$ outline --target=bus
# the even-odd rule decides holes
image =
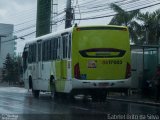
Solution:
[[[131,66],[129,33],[127,27],[108,25],[103,26],[75,26],[55,33],[51,33],[34,39],[30,42],[26,43],[23,53],[23,79],[25,84],[25,88],[32,90],[34,97],[39,97],[40,91],[49,91],[53,93],[55,97],[59,95],[72,96],[72,97],[79,94],[86,95],[90,95],[93,101],[102,100],[104,101],[106,98],[108,90],[121,89],[129,90],[131,83]]]

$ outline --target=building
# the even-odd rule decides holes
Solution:
[[[15,54],[16,46],[15,48],[16,44],[16,43],[14,39],[15,39],[15,35],[14,37],[13,34],[14,26],[11,24],[6,24],[0,23],[0,69],[4,68],[3,67],[3,64],[6,58],[6,56],[8,53],[12,56],[16,55]]]

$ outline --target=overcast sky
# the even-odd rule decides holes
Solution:
[[[24,22],[28,20],[30,20],[30,18],[35,19],[36,15],[36,1],[38,0],[0,0],[0,23],[7,23],[16,25],[17,24]],[[104,17],[105,23],[103,21],[103,19],[98,20],[97,18],[96,22],[97,24],[105,24],[110,21],[110,19]],[[58,0],[59,4],[59,10],[64,8],[63,7],[65,6],[66,0]],[[160,5],[158,6],[154,6],[150,8],[145,9],[145,11],[150,11],[158,8],[159,7],[160,9]],[[81,3],[88,1],[92,1],[94,0],[76,0],[80,2]],[[108,1],[109,4],[112,1],[116,1],[118,0],[100,0],[102,1]],[[92,24],[95,24],[95,21],[93,20],[89,22],[86,23]],[[83,24],[87,22],[81,21],[81,24]],[[155,1],[160,1],[160,0],[152,0]],[[77,10],[78,12],[78,8],[76,8]],[[147,0],[145,1],[150,1],[148,0]],[[87,16],[86,14],[85,16]]]
[[[35,30],[35,28],[32,28],[25,31],[19,32],[19,30],[30,26],[35,25],[36,19],[36,14],[37,0],[0,0],[0,23],[14,24],[15,25],[14,29],[15,33],[14,34],[18,36],[24,35]],[[84,25],[89,24],[93,25],[94,24],[99,24],[104,25],[108,24],[111,19],[112,18],[102,18],[104,19],[99,19],[87,21],[76,21],[76,23],[80,23],[80,25]],[[84,8],[83,8],[79,10],[77,3],[78,4],[82,4],[88,1],[90,5],[91,3],[89,2],[94,0],[75,0],[74,0],[74,4],[77,5],[76,10],[78,14],[79,11],[79,13],[76,17],[77,18],[83,17],[83,18],[92,16],[96,13],[84,14],[80,14],[80,12],[84,12],[82,11],[86,9]],[[66,0],[58,0],[59,7],[58,5],[59,11],[64,10],[65,6]],[[20,52],[21,52],[24,45],[24,42],[19,40],[17,46],[17,51]],[[96,0],[94,2],[96,3],[94,4],[100,4],[98,3],[104,1],[104,3],[110,3],[118,0]],[[159,5],[148,8],[141,11],[152,11],[156,9],[160,8],[160,3]],[[151,1],[159,2],[160,0],[149,0],[145,0],[146,2],[148,1],[148,3]],[[101,14],[106,14],[112,11],[102,11]],[[31,35],[30,38],[35,36],[36,35]],[[90,9],[88,8],[92,6],[86,6],[88,7],[87,11],[88,10]],[[62,28],[64,28],[64,24],[62,24],[63,27],[59,26]],[[97,17],[98,15],[101,13],[98,13],[97,12]],[[108,7],[107,5],[106,7]],[[143,0],[141,1],[142,2]],[[122,6],[123,8],[123,5]],[[26,24],[23,24],[24,23]],[[96,2],[97,1],[97,3]]]
[[[15,21],[9,20],[13,17],[17,15],[15,14],[22,14],[23,11],[31,9],[35,7],[36,7],[36,0],[0,0],[0,22],[3,23],[13,23],[11,22],[15,23],[20,21]]]

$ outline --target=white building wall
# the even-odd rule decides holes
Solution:
[[[3,66],[3,64],[6,58],[6,56],[8,53],[13,56],[15,53],[15,42],[14,38],[13,33],[14,26],[10,24],[4,24],[0,23],[0,36],[4,36],[6,37],[1,37],[1,44],[0,59],[0,68],[4,67]]]

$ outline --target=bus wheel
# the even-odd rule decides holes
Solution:
[[[38,90],[33,90],[32,88],[32,91],[34,98],[39,98],[39,95],[40,91]]]
[[[92,102],[98,102],[98,99],[97,95],[93,94],[95,95],[91,95],[92,99]]]
[[[29,89],[32,89],[33,88],[32,83],[32,78],[33,77],[29,76]]]
[[[66,101],[67,102],[71,103],[75,102],[75,99],[73,94],[71,93],[64,93],[64,97]]]
[[[99,101],[101,102],[105,102],[106,100],[107,95],[106,94],[102,94],[104,95],[100,96]]]
[[[33,85],[32,78],[33,77],[29,76],[29,89],[32,89],[32,93],[35,98],[38,98],[39,96],[39,92],[41,91],[37,90],[34,90]]]
[[[56,98],[58,97],[58,93],[56,91],[55,83],[55,79],[53,75],[51,75],[50,78],[50,84],[51,94],[51,98],[57,99]]]
[[[129,96],[129,89],[127,87],[124,91],[125,96]]]
[[[93,103],[94,102],[105,102],[106,101],[107,93],[105,92],[97,92],[91,95]]]

